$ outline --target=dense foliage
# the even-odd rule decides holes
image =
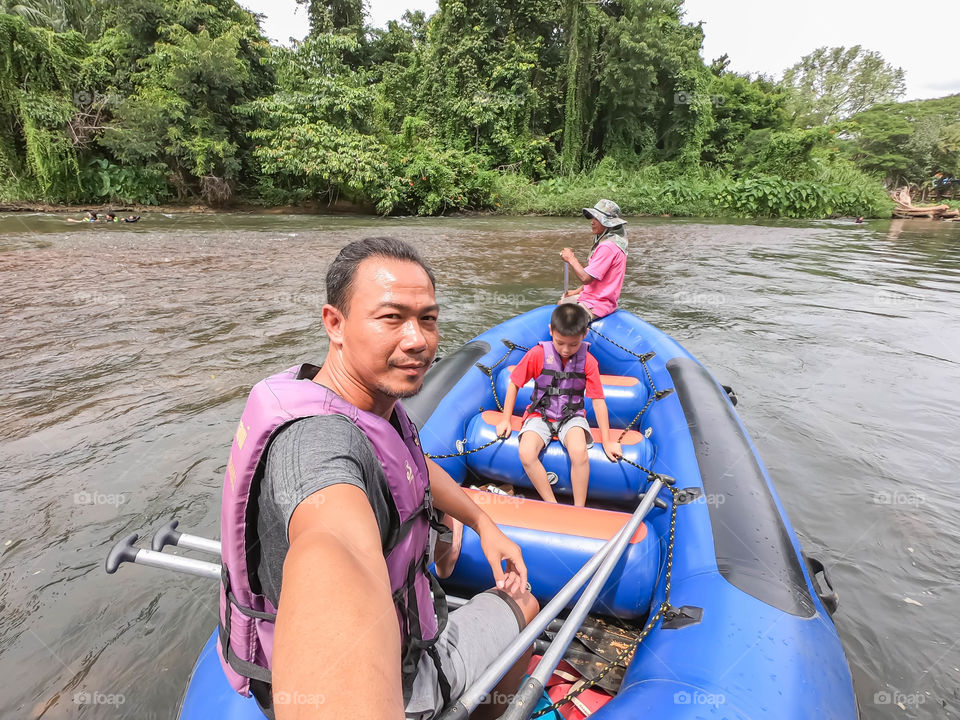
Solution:
[[[821,49],[788,70],[783,81],[729,73],[725,56],[707,66],[700,57],[703,29],[684,21],[682,0],[440,0],[437,14],[410,13],[381,29],[367,26],[362,0],[302,0],[311,24],[307,39],[290,47],[271,46],[263,37],[255,17],[230,0],[0,0],[0,200],[101,203],[197,201],[215,206],[238,201],[268,204],[347,201],[380,213],[433,214],[465,209],[566,213],[610,195],[629,213],[722,214],[791,217],[889,213],[890,205],[880,180],[921,183],[960,174],[960,127],[956,100],[880,105],[902,93],[903,74],[862,48]]]
[[[879,105],[853,117],[846,131],[846,151],[856,163],[869,171],[884,175],[890,185],[928,185],[949,178],[960,178],[960,94],[940,99]]]

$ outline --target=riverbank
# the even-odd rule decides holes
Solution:
[[[215,207],[194,203],[150,205],[135,203],[101,204],[54,204],[38,202],[0,202],[0,213],[28,212],[37,213],[57,213],[81,215],[91,210],[99,214],[108,212],[145,214],[150,213],[181,213],[204,214],[231,213],[254,213],[270,215],[297,214],[374,214],[373,208],[367,205],[342,201],[331,204],[321,202],[281,205],[268,205],[244,202]]]
[[[604,161],[591,171],[569,176],[534,181],[521,174],[476,169],[459,177],[456,183],[444,184],[425,174],[407,182],[404,196],[378,213],[373,199],[361,195],[350,199],[297,201],[290,195],[267,199],[249,197],[217,207],[195,203],[148,205],[131,203],[86,205],[21,202],[0,203],[0,212],[16,211],[82,213],[88,210],[123,213],[178,212],[196,213],[245,212],[268,214],[331,214],[440,215],[573,216],[603,197],[617,201],[624,215],[639,217],[673,217],[751,219],[756,218],[824,219],[842,217],[891,218],[895,206],[881,182],[842,162],[824,163],[801,173],[799,167],[779,174],[756,172],[736,175],[704,167],[684,169],[673,163],[627,168]],[[405,197],[409,193],[434,197],[429,203]]]

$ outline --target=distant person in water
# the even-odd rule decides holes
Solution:
[[[93,211],[86,211],[85,217],[81,219],[67,218],[66,221],[76,223],[85,223],[100,222],[99,217],[97,213]]]
[[[863,224],[864,222],[864,217],[859,215],[855,221],[856,224]]]
[[[106,222],[119,222],[134,223],[140,221],[140,216],[129,216],[121,219],[117,217],[115,213],[111,212],[106,214],[105,219]]]
[[[583,216],[591,220],[591,227],[595,237],[586,267],[580,264],[571,248],[564,248],[561,253],[562,260],[570,265],[571,270],[583,284],[579,287],[566,292],[558,304],[577,303],[589,312],[591,320],[604,317],[616,310],[624,279],[627,259],[627,241],[624,227],[626,222],[620,215],[620,208],[614,201],[602,199],[592,208],[583,208]]]

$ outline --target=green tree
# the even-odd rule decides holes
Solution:
[[[903,70],[892,66],[878,53],[857,45],[848,49],[843,47],[821,48],[806,56],[785,72],[782,84],[791,91],[790,111],[795,124],[800,127],[810,127],[832,123],[848,118],[877,104],[898,99],[905,93],[905,82]]]
[[[723,63],[712,67],[713,76],[709,89],[712,102],[715,125],[704,147],[702,158],[704,162],[715,165],[740,167],[752,163],[751,148],[759,136],[768,140],[771,132],[785,130],[789,123],[786,111],[787,94],[769,79],[762,77],[754,79],[744,75],[726,72]]]
[[[595,131],[596,145],[606,154],[628,156],[637,155],[648,161],[659,159],[678,159],[690,165],[697,164],[705,141],[713,128],[713,117],[709,90],[710,76],[699,54],[703,39],[702,28],[682,22],[682,0],[624,0],[604,6],[607,18],[601,32],[599,69],[600,87],[595,101],[598,106],[598,121]]]
[[[297,0],[297,4],[307,8],[310,25],[310,34],[314,36],[332,32],[341,33],[345,31],[358,37],[364,26],[364,5],[363,0]]]
[[[879,105],[852,118],[845,136],[847,153],[861,168],[884,176],[888,186],[929,183],[937,173],[956,178],[960,171],[960,94],[938,99]]]
[[[274,48],[271,59],[279,85],[272,95],[252,101],[242,109],[246,115],[259,121],[259,127],[250,133],[256,144],[254,153],[264,177],[260,191],[269,197],[278,193],[294,199],[323,198],[332,201],[342,196],[355,201],[367,200],[370,185],[382,183],[387,175],[386,146],[378,140],[374,109],[377,99],[376,89],[369,84],[367,70],[350,68],[344,61],[344,54],[357,50],[358,42],[349,36],[327,33],[312,35],[294,49]]]
[[[583,166],[590,130],[597,113],[591,98],[595,91],[592,80],[593,59],[601,16],[593,7],[576,0],[567,0],[564,4],[564,26],[566,30],[566,67],[564,71],[565,91],[564,120],[559,172],[569,174],[578,172]]]
[[[23,17],[30,25],[47,28],[60,33],[72,30],[79,32],[88,40],[96,38],[102,30],[102,3],[94,0],[0,0],[0,12]]]
[[[7,14],[0,14],[0,95],[0,193],[6,196],[28,193],[47,200],[60,201],[75,198],[80,192],[78,154],[67,130],[75,111],[74,98],[75,79],[88,48],[81,35],[73,31],[59,33],[43,28],[31,27],[23,17]]]
[[[229,0],[179,0],[171,3],[137,0],[131,7],[113,9],[110,27],[94,47],[96,56],[111,59],[90,72],[91,76],[105,83],[104,96],[117,98],[99,142],[120,165],[142,168],[143,177],[154,185],[153,197],[164,195],[170,186],[180,198],[196,195],[215,205],[228,201],[243,178],[244,161],[249,145],[248,133],[256,123],[235,108],[271,89],[270,70],[263,64],[268,48],[252,15]]]
[[[425,117],[443,141],[460,150],[468,150],[489,156],[494,165],[509,166],[529,174],[546,173],[555,150],[549,132],[558,128],[560,97],[557,76],[563,55],[558,42],[559,5],[557,0],[533,0],[523,3],[505,3],[500,0],[441,0],[438,12],[430,22],[423,60],[424,78],[418,96]]]

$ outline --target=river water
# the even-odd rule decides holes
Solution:
[[[196,654],[216,623],[216,588],[210,581],[128,565],[112,577],[102,571],[109,546],[131,531],[146,534],[175,516],[185,530],[212,537],[218,533],[220,485],[232,434],[247,392],[258,379],[303,360],[322,360],[326,345],[319,320],[325,267],[343,243],[372,234],[391,234],[414,242],[437,270],[443,354],[513,314],[555,301],[561,281],[559,249],[570,244],[582,259],[591,239],[584,220],[521,218],[401,219],[242,215],[149,215],[136,226],[69,226],[58,215],[0,215],[0,306],[2,310],[0,450],[0,716],[14,718],[173,718]],[[923,221],[775,223],[735,223],[650,219],[630,222],[631,252],[622,305],[676,337],[740,397],[739,409],[808,552],[825,559],[842,600],[836,621],[852,667],[865,718],[960,718],[960,545],[957,450],[960,433],[960,226]]]

